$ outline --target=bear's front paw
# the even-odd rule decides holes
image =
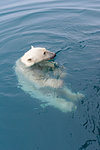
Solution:
[[[48,79],[47,81],[46,79],[45,86],[47,86],[55,88],[61,88],[63,84],[63,80],[55,79]]]

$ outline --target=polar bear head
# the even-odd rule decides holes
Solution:
[[[31,49],[24,54],[21,58],[21,62],[28,67],[29,67],[37,63],[41,62],[45,60],[49,60],[54,58],[56,55],[55,53],[49,51],[44,48],[39,47],[35,47],[31,46]]]

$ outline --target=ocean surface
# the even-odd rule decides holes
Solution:
[[[25,0],[21,1],[15,0],[6,0],[4,1],[0,1],[0,150],[100,150],[100,1],[98,0],[60,0]],[[55,61],[64,66],[67,73],[67,75],[64,81],[71,90],[75,92],[81,91],[85,96],[85,98],[77,102],[77,108],[75,111],[64,113],[53,107],[42,108],[38,99],[32,97],[18,86],[18,81],[14,69],[17,58],[18,60],[28,49],[29,51],[31,45],[38,47],[44,47],[54,52],[58,52]]]

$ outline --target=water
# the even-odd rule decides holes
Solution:
[[[100,77],[100,0],[76,1],[73,0],[69,1],[63,0],[61,1],[57,0],[39,1],[39,0],[19,2],[17,1],[8,0],[0,2],[0,76],[0,150],[100,150]],[[77,110],[73,112],[63,113],[57,109],[52,107],[47,107],[43,109],[40,105],[40,101],[35,98],[33,98],[18,87],[18,83],[16,75],[13,68],[17,59],[21,57],[30,47],[31,45],[45,47],[54,52],[59,52],[56,57],[56,61],[65,67],[67,72],[67,76],[65,82],[70,89],[75,92],[80,91],[85,95],[85,98],[77,102]]]

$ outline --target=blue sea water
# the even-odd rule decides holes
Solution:
[[[25,0],[21,1],[13,0],[6,0],[4,1],[0,1],[0,68],[0,150],[100,150],[100,0],[86,0],[82,1],[78,0],[40,0]],[[73,112],[63,113],[57,109],[52,107],[47,107],[43,109],[40,105],[39,100],[33,98],[18,87],[18,83],[16,75],[14,71],[14,67],[16,60],[22,56],[30,47],[31,45],[36,46],[44,47],[54,52],[59,52],[56,57],[56,61],[65,67],[67,74],[65,81],[68,87],[75,91],[75,92],[80,91],[85,95],[85,98],[77,102],[77,110]]]

